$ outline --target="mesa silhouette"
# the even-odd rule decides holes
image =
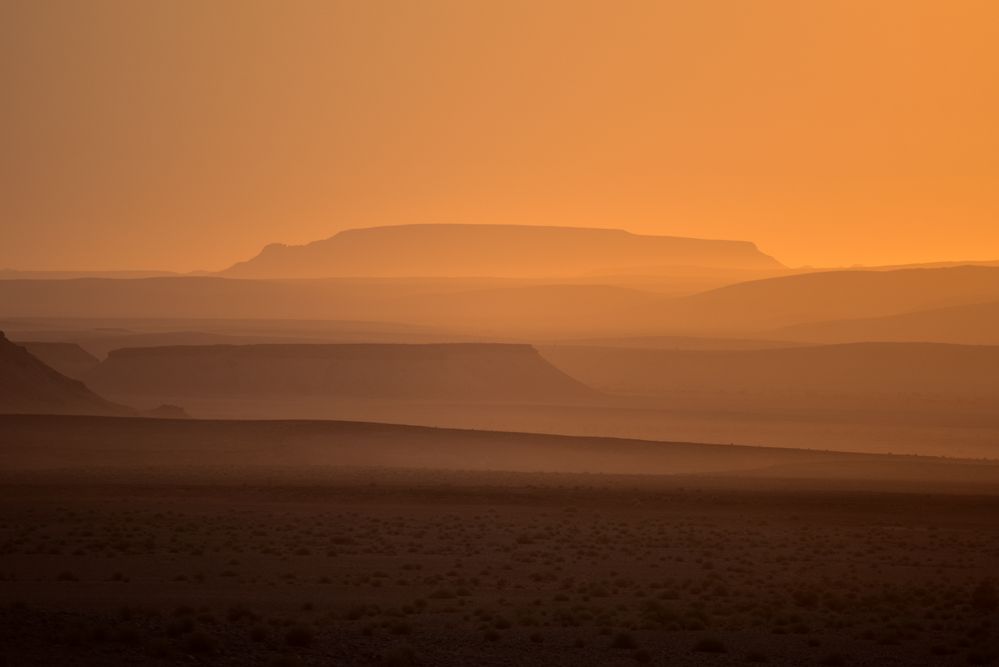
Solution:
[[[218,396],[245,397],[344,396],[380,398],[487,400],[552,399],[580,398],[595,394],[591,390],[552,366],[529,345],[481,344],[438,344],[416,345],[376,344],[185,346],[150,348],[129,348],[112,351],[106,360],[87,375],[87,381],[97,390],[112,396]]]
[[[542,277],[576,275],[605,271],[621,271],[668,266],[694,266],[728,268],[781,268],[780,263],[759,251],[754,244],[742,241],[708,240],[678,237],[639,235],[616,229],[557,227],[514,225],[418,224],[346,230],[328,239],[302,246],[268,245],[257,257],[237,264],[222,272],[225,276],[263,278],[312,278],[342,276],[452,276]]]
[[[46,365],[30,354],[26,349],[11,342],[0,331],[0,413],[74,414],[87,415],[124,415],[135,414],[131,409],[107,401],[88,389],[82,382],[69,378]]]

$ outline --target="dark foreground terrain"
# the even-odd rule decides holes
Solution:
[[[189,452],[176,464],[136,465],[100,449],[90,434],[125,429],[141,442],[146,421],[64,418],[78,435],[61,434],[81,455],[68,466],[9,455],[23,446],[43,448],[43,438],[16,435],[32,418],[5,418],[4,463],[0,476],[0,665],[218,664],[223,665],[596,665],[666,664],[895,665],[991,664],[999,658],[999,484],[955,484],[951,477],[881,481],[870,473],[818,480],[812,461],[796,475],[768,476],[765,468],[739,473],[633,475],[317,465],[252,467],[195,461]],[[180,431],[189,442],[196,434],[190,422]],[[78,448],[91,447],[89,465]],[[926,466],[972,465],[928,461]]]

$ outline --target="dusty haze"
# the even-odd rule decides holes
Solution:
[[[57,667],[207,665],[222,667],[604,667],[724,665],[942,667],[999,664],[999,70],[999,4],[994,0],[210,0],[0,0],[0,664]]]
[[[350,227],[427,222],[502,223],[622,227],[635,232],[754,241],[787,264],[840,265],[997,258],[999,118],[999,9],[994,2],[909,0],[826,2],[565,2],[297,2],[291,7],[261,0],[138,4],[124,0],[3,2],[0,19],[3,149],[0,153],[0,268],[217,270],[251,257],[271,242],[307,243]]]

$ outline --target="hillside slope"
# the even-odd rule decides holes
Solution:
[[[742,333],[767,331],[786,326],[823,321],[888,316],[912,311],[980,303],[999,300],[999,267],[963,266],[935,269],[907,269],[892,271],[839,271],[796,275],[745,282],[682,298],[663,301],[651,317],[664,328],[680,331]]]
[[[127,408],[111,403],[89,390],[84,384],[63,375],[39,361],[24,348],[12,343],[0,332],[0,413],[28,413],[98,415],[127,415],[133,412]]]
[[[20,341],[17,344],[27,349],[30,354],[51,368],[68,377],[79,379],[97,366],[101,362],[97,358],[75,343],[58,342]]]

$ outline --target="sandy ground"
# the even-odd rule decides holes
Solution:
[[[989,664],[999,656],[995,578],[999,573],[999,496],[898,491],[710,478],[345,469],[334,472],[245,477],[208,473],[185,478],[145,473],[111,480],[62,474],[5,475],[0,490],[0,653],[5,665],[218,664],[229,665],[581,665],[677,664],[898,665]]]

